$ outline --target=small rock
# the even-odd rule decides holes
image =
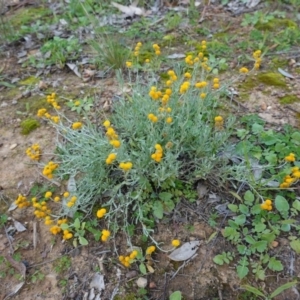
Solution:
[[[38,85],[38,88],[41,90],[47,89],[48,87],[48,86],[45,82],[41,80]]]
[[[147,279],[142,277],[140,277],[136,282],[137,286],[140,288],[145,288],[147,285]]]
[[[137,271],[133,270],[128,272],[127,272],[125,276],[126,276],[126,278],[130,279],[136,276],[137,276],[138,272],[137,274]]]
[[[19,144],[14,143],[16,144],[12,144],[9,148],[11,150],[15,149],[18,145]]]
[[[278,241],[274,240],[271,244],[272,247],[274,248],[278,247],[279,243]]]
[[[155,283],[156,282],[150,282],[149,284],[149,288],[152,289],[157,287]]]

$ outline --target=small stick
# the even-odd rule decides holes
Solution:
[[[37,244],[37,224],[35,220],[33,223],[33,245],[35,251]]]

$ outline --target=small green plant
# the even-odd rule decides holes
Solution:
[[[263,292],[256,288],[252,286],[248,285],[242,285],[241,288],[259,297],[261,297],[265,300],[270,300],[274,298],[280,294],[287,289],[288,289],[294,286],[299,282],[297,281],[292,281],[294,282],[289,282],[278,287],[275,291],[268,295],[269,294],[264,294]]]
[[[32,61],[35,65],[40,64],[50,65],[55,64],[60,68],[64,67],[65,63],[68,61],[76,59],[79,55],[81,51],[81,47],[77,38],[71,37],[67,39],[55,36],[52,40],[47,41],[41,48],[41,53],[43,54],[43,58],[40,62],[35,59]]]
[[[177,29],[182,21],[182,19],[181,15],[175,12],[176,13],[168,13],[166,16],[166,21],[165,19],[166,24],[166,28],[169,30]]]
[[[23,135],[27,135],[31,132],[36,129],[40,126],[40,124],[36,119],[30,118],[26,118],[28,119],[23,120],[20,125],[21,127],[21,132]]]
[[[63,256],[55,262],[54,267],[55,272],[58,274],[62,274],[68,271],[71,266],[71,260],[69,256],[65,255]]]
[[[42,281],[45,277],[45,276],[41,271],[37,270],[29,277],[32,284],[33,283],[37,283],[35,282]]]
[[[94,105],[94,98],[90,97],[84,97],[83,99],[79,99],[74,101],[72,100],[68,102],[67,101],[67,106],[71,108],[71,111],[75,111],[79,114],[83,112],[89,112]]]
[[[219,265],[223,265],[224,263],[229,264],[231,260],[232,261],[234,257],[234,253],[228,252],[223,252],[220,254],[215,256],[213,259],[214,262]]]
[[[8,217],[8,215],[6,214],[1,214],[0,217],[0,228],[5,227],[3,226],[7,223]]]
[[[80,245],[87,245],[88,243],[87,239],[84,237],[86,232],[85,227],[86,222],[80,222],[80,218],[76,218],[73,223],[66,224],[62,224],[61,227],[64,231],[68,231],[68,234],[70,231],[74,231],[74,236],[73,243],[74,247],[78,247],[78,241]]]
[[[180,291],[176,291],[174,292],[170,295],[169,300],[180,300],[182,299],[182,295]]]

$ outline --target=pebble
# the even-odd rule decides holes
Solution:
[[[11,150],[15,149],[18,145],[19,144],[14,143],[16,144],[12,144],[9,148]]]
[[[136,283],[139,288],[145,288],[147,285],[147,279],[142,277],[141,277],[137,279]]]

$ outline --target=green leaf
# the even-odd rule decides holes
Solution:
[[[66,230],[69,229],[69,225],[64,223],[60,225],[60,226],[62,230]]]
[[[162,202],[158,201],[155,201],[153,207],[153,213],[156,218],[161,219],[162,219],[163,215],[163,206]]]
[[[147,274],[147,272],[145,264],[141,263],[139,266],[139,269],[142,274],[145,275]]]
[[[255,247],[257,251],[261,253],[265,251],[267,248],[267,241],[258,241],[254,243],[253,246],[254,247]]]
[[[240,212],[246,215],[249,213],[249,209],[248,206],[244,205],[245,204],[240,204],[239,207]]]
[[[88,241],[84,238],[85,237],[79,236],[79,242],[80,244],[86,246],[84,245],[88,245]]]
[[[257,271],[255,275],[257,276],[255,277],[261,280],[265,280],[266,275],[265,274],[265,270],[261,269]]]
[[[4,81],[0,81],[0,85],[10,88],[15,88],[15,85],[9,83]]]
[[[261,213],[261,209],[260,204],[258,204],[254,205],[251,209],[251,213],[255,215],[257,215]]]
[[[260,224],[256,224],[254,228],[255,232],[262,232],[266,227],[267,226],[263,223],[258,223]]]
[[[245,237],[245,240],[250,244],[254,244],[256,242],[254,238],[250,235],[249,235]]]
[[[252,125],[252,130],[253,134],[258,134],[264,130],[264,127],[262,125],[255,123]]]
[[[221,254],[217,255],[213,258],[213,260],[214,262],[219,265],[223,265],[224,263],[224,256]]]
[[[300,211],[300,201],[299,200],[295,200],[292,205],[292,207],[299,211]]]
[[[300,132],[297,131],[295,132],[291,135],[292,141],[293,144],[300,145]]]
[[[279,287],[270,295],[270,299],[274,298],[275,297],[281,293],[285,290],[290,288],[297,284],[299,282],[295,280],[295,281],[284,284]]]
[[[283,270],[283,266],[281,262],[274,257],[271,257],[268,264],[268,268],[273,271],[281,271]]]
[[[254,200],[254,195],[249,189],[244,195],[244,200],[248,202],[247,203],[251,204]]]
[[[235,229],[238,229],[239,227],[233,220],[229,220],[228,223],[230,226],[231,227]]]
[[[244,245],[238,245],[237,248],[238,252],[242,255],[244,255],[246,253],[247,249],[248,248]]]
[[[283,197],[279,195],[277,195],[275,199],[275,206],[278,211],[282,213],[283,212],[288,212],[289,208],[289,204],[287,200]]]
[[[256,295],[256,296],[260,296],[265,298],[265,296],[261,291],[254,287],[249,285],[242,285],[241,288],[246,290]]]
[[[237,273],[240,279],[244,278],[249,272],[249,270],[247,266],[243,265],[239,265],[238,267],[237,265]]]
[[[283,224],[280,229],[285,232],[289,232],[291,229],[291,225],[289,224]]]
[[[246,221],[246,216],[244,215],[238,215],[240,216],[236,216],[234,219],[235,223],[239,225],[243,225]]]
[[[81,228],[80,227],[80,222],[79,218],[76,218],[74,222],[74,227],[77,229]]]
[[[291,248],[298,254],[300,254],[300,240],[298,239],[291,241],[290,244]]]
[[[169,300],[180,300],[182,299],[182,295],[180,291],[176,291],[174,292],[170,295]]]
[[[171,200],[166,200],[165,202],[164,200],[164,205],[165,211],[170,212],[174,209],[175,205],[173,201]]]
[[[277,155],[274,153],[269,153],[265,155],[265,159],[271,164],[276,164],[277,162]]]
[[[233,212],[237,212],[238,210],[238,206],[233,204],[228,204],[228,208]]]
[[[243,202],[242,198],[236,193],[232,191],[229,191],[230,195],[231,194],[241,202]]]
[[[163,201],[170,201],[173,196],[173,194],[166,192],[161,192],[163,193],[159,193],[159,198]]]

